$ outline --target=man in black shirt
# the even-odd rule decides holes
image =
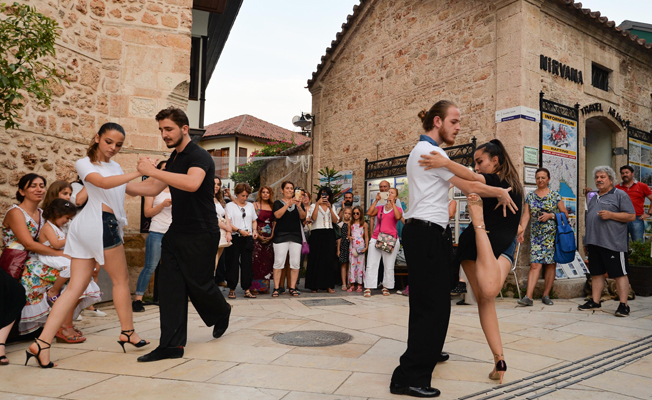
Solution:
[[[169,185],[172,199],[172,222],[162,241],[161,264],[159,275],[161,337],[159,347],[150,353],[138,358],[139,363],[182,357],[187,339],[187,302],[189,297],[200,316],[207,326],[214,326],[213,337],[220,338],[228,327],[231,310],[214,280],[215,261],[220,237],[220,230],[213,200],[215,167],[212,159],[208,152],[192,142],[188,133],[189,123],[186,114],[180,109],[170,107],[159,112],[156,117],[162,137],[168,148],[176,148],[168,160],[164,171],[156,169],[150,159],[141,158],[138,163],[138,171],[152,178],[140,182],[127,184],[127,191],[130,195],[155,196]]]

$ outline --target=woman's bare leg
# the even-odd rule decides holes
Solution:
[[[121,326],[121,330],[126,331],[134,329],[133,320],[133,315],[129,285],[129,278],[126,259],[123,245],[104,251],[105,265],[103,266],[109,275],[113,285],[113,301]],[[138,334],[134,332],[130,338],[123,334],[120,335],[120,340],[126,341],[128,340],[132,343],[137,343],[141,340]]]
[[[54,337],[70,313],[77,305],[79,298],[87,287],[90,281],[95,263],[95,259],[75,259],[73,258],[71,262],[71,276],[66,290],[55,303],[48,317],[45,325],[39,339],[47,343],[51,343]],[[42,364],[48,364],[50,357],[49,350],[43,350],[41,360]],[[37,354],[38,350],[38,346],[34,343],[29,348],[33,354]]]
[[[526,295],[529,299],[533,299],[533,292],[540,276],[542,264],[536,263],[530,263],[530,269],[528,275],[528,281],[527,286]]]
[[[15,322],[11,322],[10,324],[0,329],[0,343],[6,343],[9,334]],[[6,356],[6,346],[0,346],[0,356]]]
[[[556,272],[556,265],[554,264],[548,264],[544,267],[546,268],[544,274],[544,289],[543,296],[549,296],[551,290],[554,283]]]

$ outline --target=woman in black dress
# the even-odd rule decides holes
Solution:
[[[478,194],[467,194],[470,217],[473,223],[460,235],[456,256],[453,261],[457,266],[461,263],[477,301],[481,325],[490,348],[494,354],[495,368],[489,375],[490,379],[502,381],[506,368],[495,305],[495,298],[500,292],[513,263],[517,232],[521,214],[520,208],[514,213],[498,207],[498,200],[494,198],[481,199]],[[500,140],[495,139],[478,147],[474,155],[476,174],[463,166],[445,158],[438,154],[425,156],[420,163],[428,169],[444,167],[462,179],[480,182],[490,186],[505,188],[511,188],[510,196],[517,206],[522,205],[523,193],[518,173]]]
[[[325,290],[329,293],[334,293],[335,277],[337,258],[336,240],[333,225],[338,222],[338,217],[333,208],[332,203],[333,194],[329,187],[321,187],[318,193],[316,203],[311,206],[308,213],[312,221],[312,227],[309,241],[310,249],[306,274],[305,287],[313,292],[320,290]]]

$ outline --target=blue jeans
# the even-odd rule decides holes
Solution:
[[[156,232],[150,232],[146,240],[146,245],[145,264],[143,269],[140,273],[137,281],[137,285],[135,294],[139,296],[143,295],[149,284],[151,277],[155,270],[161,258],[161,245],[164,234]]]
[[[632,241],[643,241],[644,237],[645,224],[644,221],[639,219],[638,215],[634,221],[628,222],[627,226],[628,234],[631,238]]]

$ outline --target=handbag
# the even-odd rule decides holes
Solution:
[[[22,275],[29,252],[26,250],[22,250],[9,248],[5,248],[0,256],[0,267],[3,269],[16,280],[20,280]],[[41,217],[40,215],[35,240],[38,240],[41,226]]]
[[[555,246],[554,261],[561,264],[566,264],[572,262],[574,259],[577,248],[575,240],[574,232],[567,220],[565,213],[556,213],[557,227],[555,241]]]
[[[306,241],[305,234],[303,227],[300,222],[300,228],[302,236],[302,242],[301,253],[302,255],[306,255],[309,254],[310,250],[310,248],[308,242]]]
[[[396,244],[397,238],[387,233],[383,233],[380,229],[382,226],[382,214],[384,211],[384,206],[379,212],[379,234],[376,242],[375,247],[385,252],[392,253]]]
[[[338,240],[342,238],[342,236],[341,227],[337,224],[332,224],[335,235],[335,240]]]

